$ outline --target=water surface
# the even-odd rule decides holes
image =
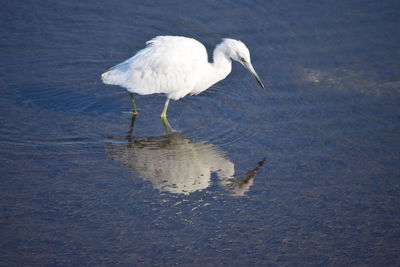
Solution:
[[[399,99],[400,85],[400,5],[395,1],[286,1],[191,1],[155,4],[132,1],[88,1],[84,2],[22,1],[4,3],[0,10],[0,72],[0,162],[1,222],[0,263],[5,266],[38,265],[181,265],[189,266],[254,265],[398,265],[400,261]],[[159,117],[164,103],[164,96],[138,96],[136,100],[140,112],[133,124],[128,97],[122,88],[103,85],[99,78],[104,70],[130,57],[152,37],[165,34],[191,36],[204,43],[210,54],[222,36],[243,40],[250,49],[254,66],[270,90],[263,90],[240,64],[234,64],[232,73],[227,79],[199,95],[171,102],[168,115],[173,132],[168,133]]]

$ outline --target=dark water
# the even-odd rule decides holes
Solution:
[[[400,92],[400,5],[398,1],[185,1],[154,3],[142,1],[5,1],[0,8],[0,123],[0,187],[1,211],[0,266],[42,265],[55,266],[73,265],[106,266],[125,265],[244,266],[281,265],[398,266],[400,262],[399,96]],[[103,71],[129,57],[152,37],[166,34],[191,36],[203,42],[210,52],[223,36],[243,40],[250,49],[254,66],[270,90],[263,91],[243,67],[236,63],[227,79],[198,96],[185,98],[169,105],[169,121],[175,132],[167,135],[159,116],[165,99],[161,96],[137,96],[140,113],[133,128],[128,97],[122,88],[103,85],[99,78]]]

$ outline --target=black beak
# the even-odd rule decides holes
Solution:
[[[251,64],[252,63],[246,62],[242,62],[243,64],[255,78],[260,86],[265,89],[265,87],[261,79],[258,75],[255,70]]]

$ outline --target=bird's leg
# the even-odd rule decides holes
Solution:
[[[137,115],[138,113],[138,111],[134,100],[133,93],[132,93],[128,91],[128,95],[130,99],[131,104],[133,109],[132,113],[133,115]]]
[[[166,115],[169,103],[169,99],[170,100],[168,97],[167,99],[164,106],[163,112],[161,113],[161,117],[162,119],[166,119],[167,116]]]
[[[168,135],[171,134],[172,129],[169,123],[169,122],[166,117],[162,117],[162,121],[165,128],[166,132]]]
[[[127,137],[128,143],[132,143],[133,139],[133,134],[135,121],[136,119],[136,115],[132,114],[130,126]]]

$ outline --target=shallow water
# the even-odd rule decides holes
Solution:
[[[284,1],[188,1],[176,3],[153,4],[131,1],[61,1],[7,1],[0,9],[0,72],[0,174],[1,218],[0,266],[34,265],[190,265],[199,266],[244,265],[398,265],[400,261],[399,99],[400,87],[400,5],[395,1]],[[241,38],[250,48],[253,64],[269,90],[262,90],[248,72],[236,63],[229,77],[200,95],[170,102],[168,117],[173,131],[168,133],[159,117],[164,101],[164,96],[136,96],[140,114],[133,122],[125,89],[103,85],[99,78],[103,71],[129,57],[152,37],[166,34],[191,36],[203,42],[210,53],[221,37]]]

